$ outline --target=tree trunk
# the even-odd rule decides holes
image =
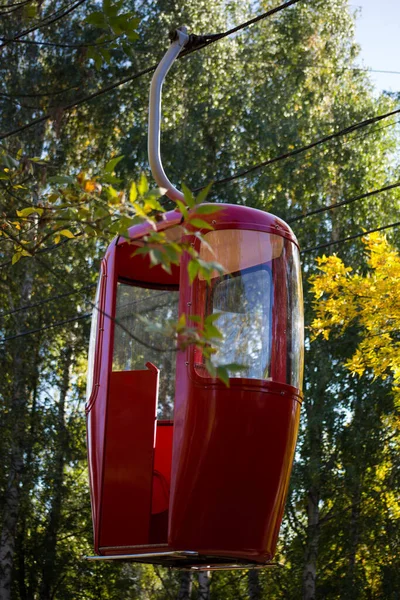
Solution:
[[[325,408],[324,400],[330,377],[330,372],[321,368],[312,396],[314,401],[310,399],[306,405],[307,417],[307,424],[306,443],[309,449],[308,456],[307,533],[302,580],[302,600],[316,600],[316,593],[317,561],[319,548],[320,528],[320,514],[319,503],[321,495],[322,452],[323,427]]]
[[[10,405],[12,412],[13,422],[7,485],[4,497],[4,507],[0,540],[0,600],[10,600],[13,567],[20,502],[21,482],[24,466],[24,459],[26,424],[26,407],[28,400],[28,387],[27,383],[29,367],[26,363],[27,351],[27,343],[17,341],[14,346],[13,371],[13,378],[14,382]],[[24,305],[28,302],[31,294],[33,282],[33,270],[27,268],[22,286],[20,304]]]
[[[178,593],[177,600],[190,600],[191,596],[192,588],[192,573],[189,571],[182,571],[180,575],[180,587]]]
[[[319,491],[315,490],[310,490],[308,497],[307,514],[308,519],[307,536],[305,563],[303,571],[303,600],[315,600],[316,596],[316,584],[317,562],[320,531],[319,520]]]
[[[42,571],[43,575],[40,593],[40,600],[52,600],[54,586],[57,580],[59,574],[56,569],[56,553],[57,537],[60,526],[63,492],[65,457],[68,443],[67,432],[65,424],[65,406],[70,380],[70,369],[72,361],[72,351],[70,347],[67,347],[64,353],[60,386],[60,394],[57,417],[57,436],[52,479],[53,483],[53,493],[46,534],[44,539],[43,556],[43,567]]]
[[[18,566],[15,573],[16,583],[18,586],[20,596],[20,600],[32,600],[36,589],[37,573],[37,569],[27,569],[26,558],[27,517],[30,509],[30,503],[29,498],[34,485],[34,477],[32,465],[34,456],[34,447],[36,439],[37,417],[37,410],[40,362],[40,347],[38,343],[36,347],[36,352],[33,377],[30,387],[32,395],[32,404],[29,417],[29,432],[26,433],[25,454],[25,466],[22,478],[22,488],[20,494],[20,517],[18,521],[18,529],[15,552],[18,558]]]
[[[261,600],[261,588],[259,578],[259,571],[253,569],[248,572],[248,594],[250,600]]]
[[[211,580],[210,571],[200,571],[198,575],[198,581],[199,585],[198,592],[198,600],[210,600],[210,588]]]

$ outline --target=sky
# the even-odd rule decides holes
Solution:
[[[358,60],[363,66],[379,70],[400,71],[400,0],[350,0],[350,7],[359,9],[356,24],[356,40],[361,46],[361,54]],[[400,91],[400,74],[371,73],[371,79],[375,84],[378,91]]]

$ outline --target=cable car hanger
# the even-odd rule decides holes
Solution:
[[[215,39],[221,37],[221,34],[212,34],[199,36],[194,34],[188,35],[186,27],[183,26],[170,33],[171,44],[167,52],[160,62],[153,76],[150,87],[149,108],[148,131],[148,153],[151,170],[154,178],[159,187],[166,190],[166,194],[170,199],[184,201],[184,194],[173,185],[168,178],[164,170],[161,159],[160,148],[161,111],[162,87],[166,76],[173,63],[183,49],[189,52],[201,46],[205,45]]]

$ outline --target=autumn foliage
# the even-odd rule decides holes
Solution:
[[[326,339],[333,335],[340,335],[351,326],[360,337],[356,351],[346,364],[350,371],[360,376],[370,369],[374,376],[384,379],[391,377],[393,381],[393,386],[400,402],[400,345],[399,341],[400,321],[400,303],[399,298],[400,276],[400,254],[380,233],[374,233],[363,238],[366,254],[366,268],[363,274],[360,269],[354,271],[352,267],[348,266],[336,255],[317,258],[320,273],[311,277],[312,289],[315,298],[314,303],[316,316],[312,323],[313,337],[321,335]]]

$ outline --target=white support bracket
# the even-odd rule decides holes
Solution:
[[[184,201],[184,195],[170,181],[164,171],[161,160],[160,147],[161,111],[161,106],[162,86],[167,73],[184,46],[189,42],[189,36],[185,27],[181,27],[176,30],[176,39],[172,43],[156,69],[151,82],[149,102],[148,141],[148,151],[150,167],[154,178],[159,187],[166,189],[166,195],[173,200],[179,200]]]

